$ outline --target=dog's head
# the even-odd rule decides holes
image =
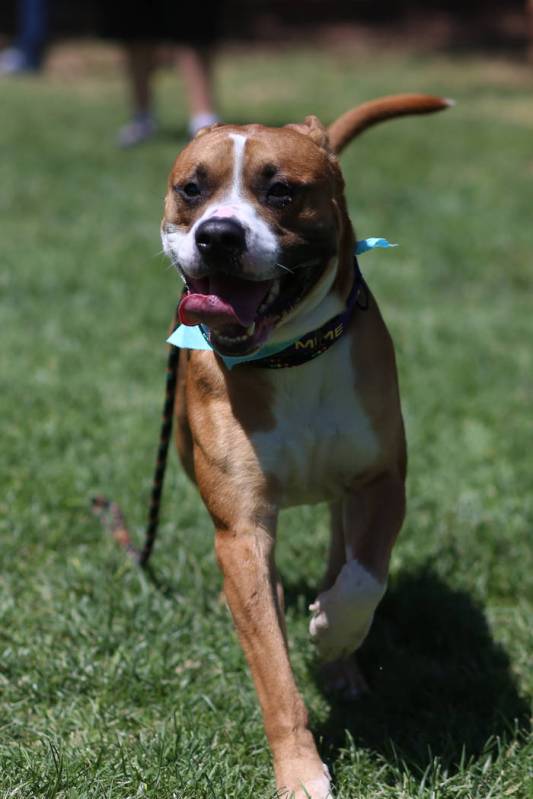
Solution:
[[[189,288],[180,303],[180,321],[188,325],[201,324],[208,328],[212,345],[226,355],[245,355],[257,350],[267,341],[288,339],[292,321],[306,315],[337,288],[339,297],[348,290],[354,240],[344,201],[344,182],[335,156],[356,135],[370,125],[392,116],[440,110],[450,104],[440,99],[418,95],[401,95],[368,103],[344,115],[326,130],[315,117],[308,117],[303,124],[280,127],[216,125],[201,131],[177,157],[170,176],[162,226],[163,247]]]

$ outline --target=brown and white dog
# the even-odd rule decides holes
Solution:
[[[216,553],[224,578],[224,591],[254,680],[273,757],[277,785],[284,795],[320,799],[331,796],[330,778],[308,726],[307,712],[291,671],[284,620],[283,591],[273,558],[279,509],[306,503],[328,502],[331,510],[331,547],[322,589],[311,608],[310,633],[321,659],[339,679],[353,685],[357,677],[352,654],[364,640],[386,587],[390,553],[405,516],[406,452],[393,345],[374,298],[368,291],[368,309],[353,311],[346,332],[325,353],[294,368],[263,369],[248,363],[229,370],[217,353],[236,356],[255,352],[265,346],[295,339],[317,329],[343,311],[354,281],[354,231],[347,213],[342,176],[336,156],[353,137],[372,124],[388,118],[445,109],[451,102],[423,95],[400,95],[369,102],[343,115],[326,130],[315,116],[284,127],[218,125],[202,130],[177,157],[169,178],[162,229],[163,247],[189,287],[179,308],[182,323],[203,325],[216,352],[181,349],[177,401],[177,445],[185,470],[197,484],[214,524]]]

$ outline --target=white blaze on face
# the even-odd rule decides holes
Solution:
[[[230,132],[229,137],[233,142],[233,167],[231,171],[231,181],[221,198],[207,206],[202,214],[188,231],[162,232],[163,250],[175,265],[179,264],[186,274],[195,277],[205,274],[206,270],[197,247],[195,237],[198,227],[206,220],[212,218],[230,218],[241,224],[245,231],[246,241],[246,248],[241,260],[243,274],[260,280],[278,277],[280,273],[276,265],[279,258],[279,245],[276,237],[261,214],[260,209],[245,193],[244,174],[247,136]]]
[[[234,143],[234,166],[233,175],[232,196],[238,199],[242,196],[244,163],[244,158],[247,136],[240,134],[229,134]]]

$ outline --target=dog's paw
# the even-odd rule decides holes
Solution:
[[[286,772],[283,776],[279,773],[284,771],[283,767],[278,770],[278,785],[280,785],[277,795],[280,799],[334,799],[331,784],[331,780],[327,766],[322,763],[319,772],[305,777],[299,776],[295,777]],[[294,767],[291,763],[288,770],[290,772],[294,771]]]
[[[310,636],[316,647],[321,659],[328,662],[347,656],[362,644],[371,626],[375,610],[385,591],[385,584],[380,582],[356,560],[351,560],[344,565],[332,587],[319,595],[314,603],[310,605],[311,617],[309,627]]]
[[[326,692],[341,697],[346,701],[356,701],[363,695],[369,692],[368,684],[358,664],[355,654],[321,665],[320,671],[323,687]]]

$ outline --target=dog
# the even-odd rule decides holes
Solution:
[[[310,635],[331,679],[355,690],[361,681],[353,655],[364,640],[386,589],[389,559],[405,515],[406,448],[393,345],[377,305],[354,260],[355,234],[347,212],[343,179],[337,158],[342,149],[367,127],[389,118],[446,109],[452,101],[424,95],[397,95],[368,102],[344,114],[327,129],[315,116],[280,128],[218,124],[201,130],[177,157],[169,177],[161,231],[163,247],[186,284],[179,308],[182,335],[175,411],[177,448],[185,471],[196,484],[214,523],[216,556],[223,574],[223,588],[257,691],[279,791],[288,797],[322,799],[332,796],[332,784],[308,725],[308,715],[291,670],[284,619],[283,589],[275,566],[276,525],[280,509],[305,503],[329,502],[331,517],[331,544],[322,587],[310,609]],[[194,330],[197,346],[186,336]]]

